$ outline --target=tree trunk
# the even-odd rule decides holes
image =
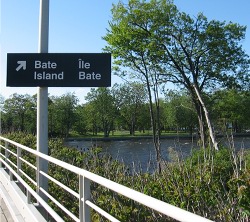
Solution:
[[[158,123],[156,123],[158,118],[156,118],[154,112],[153,107],[153,103],[152,99],[151,90],[148,78],[146,78],[147,82],[147,87],[149,98],[150,114],[151,122],[153,137],[153,141],[154,147],[156,151],[156,158],[158,171],[160,174],[162,170],[161,167],[161,153],[160,140],[159,129]]]
[[[205,126],[203,120],[203,116],[201,111],[199,108],[198,112],[199,112],[198,116],[199,128],[199,132],[200,142],[203,148],[207,147],[206,146],[206,140],[207,142],[206,135],[206,131]]]
[[[218,150],[218,143],[216,141],[213,129],[211,123],[209,116],[209,114],[204,102],[203,101],[199,92],[196,86],[194,84],[193,86],[195,91],[198,99],[200,103],[205,116],[207,125],[209,132],[210,137],[214,148],[216,149],[214,150]]]
[[[190,87],[189,91],[191,95],[192,101],[193,103],[197,114],[199,127],[198,135],[199,139],[199,145],[203,146],[201,147],[204,148],[205,148],[206,144],[206,140],[207,136],[206,135],[206,131],[203,119],[203,114],[200,102],[199,101],[197,98],[195,91]]]

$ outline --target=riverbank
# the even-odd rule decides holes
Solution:
[[[69,142],[70,141],[120,141],[133,140],[135,141],[145,139],[152,139],[152,136],[120,136],[122,137],[117,136],[115,137],[78,137],[73,137],[65,138],[65,141]],[[177,138],[188,139],[192,138],[192,136],[180,135],[182,136],[162,136],[161,139],[175,139]]]
[[[128,140],[135,141],[146,139],[152,139],[152,136],[148,135],[144,135],[146,136],[117,136],[103,137],[97,136],[99,137],[92,136],[94,137],[70,137],[63,139],[66,141],[64,142],[81,141],[124,141]],[[177,134],[175,135],[165,135],[161,136],[161,139],[181,139],[185,140],[186,139],[191,140],[195,140],[198,138],[196,134],[195,135]],[[238,138],[236,137],[250,137],[250,133],[236,133],[231,136]],[[225,137],[226,139],[226,135],[219,134],[215,136],[218,138],[222,138]]]

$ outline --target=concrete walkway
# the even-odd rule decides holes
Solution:
[[[16,206],[9,195],[7,191],[3,186],[1,180],[0,183],[0,222],[22,222],[26,221],[24,219],[18,210]]]
[[[0,222],[14,222],[14,221],[5,203],[3,198],[0,195]]]

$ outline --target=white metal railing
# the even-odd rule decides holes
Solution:
[[[212,221],[207,219],[156,199],[112,181],[80,168],[74,166],[49,156],[10,140],[0,136],[0,169],[4,169],[8,171],[11,180],[14,176],[16,180],[24,186],[26,190],[27,204],[31,204],[31,196],[45,209],[47,213],[57,221],[64,221],[37,193],[43,193],[47,198],[68,215],[69,217],[78,222],[88,222],[91,220],[90,215],[90,210],[91,208],[111,221],[119,221],[107,212],[106,212],[91,201],[90,181],[96,183],[113,191],[161,213],[179,221],[192,222],[207,222]],[[40,173],[50,181],[56,184],[75,197],[79,199],[79,215],[76,216],[66,208],[53,197],[28,175],[22,170],[22,165],[25,164],[35,170],[37,174]],[[26,160],[22,156],[22,151],[25,151],[36,158],[40,158],[61,167],[74,173],[79,176],[79,188],[77,192],[66,186],[45,172],[42,171],[38,172],[37,167]],[[30,183],[34,185],[39,192],[35,192],[22,178],[23,175]],[[10,154],[14,158],[14,161],[9,158]]]

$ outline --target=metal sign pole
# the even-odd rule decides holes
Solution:
[[[48,155],[48,87],[38,87],[37,96],[37,151]],[[48,53],[49,29],[49,0],[40,0],[40,6],[39,29],[39,53]],[[40,188],[41,188],[48,192],[48,180],[38,172],[42,171],[46,173],[48,172],[48,162],[38,157],[37,162],[37,191],[43,199],[47,200],[46,196],[42,193]]]

